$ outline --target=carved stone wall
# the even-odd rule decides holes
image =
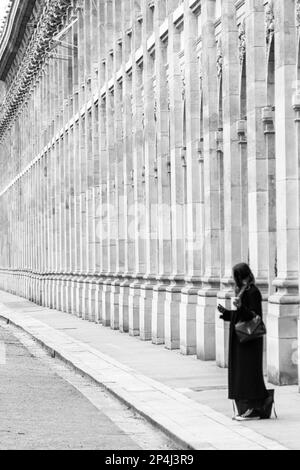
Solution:
[[[25,28],[19,49],[0,89],[0,287],[46,306],[65,311],[173,349],[180,349],[182,354],[195,354],[201,360],[215,360],[220,367],[227,366],[228,328],[219,318],[216,307],[219,302],[230,309],[233,295],[232,265],[241,261],[249,262],[263,296],[264,313],[268,328],[266,363],[270,380],[277,384],[297,383],[299,282],[298,147],[299,106],[294,93],[298,78],[299,2],[294,0],[246,0],[219,2],[208,0],[76,0],[38,0]]]

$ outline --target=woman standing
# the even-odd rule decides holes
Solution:
[[[240,343],[235,331],[235,324],[241,321],[250,321],[253,317],[253,311],[262,318],[262,297],[258,288],[256,287],[254,277],[248,265],[243,262],[233,267],[233,276],[235,283],[235,288],[236,298],[233,303],[237,309],[232,311],[227,310],[222,306],[218,304],[218,309],[222,314],[220,318],[230,323],[229,352],[229,399],[235,400],[239,414],[235,419],[240,421],[260,419],[262,417],[260,413],[265,401],[268,396],[268,392],[265,386],[263,374],[263,338],[259,338],[245,343]]]

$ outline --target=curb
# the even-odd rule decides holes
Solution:
[[[138,408],[131,402],[120,395],[103,383],[98,380],[91,374],[87,372],[82,368],[81,368],[65,357],[57,350],[47,345],[46,343],[35,336],[29,331],[21,325],[7,317],[1,311],[0,315],[0,319],[4,320],[8,325],[10,324],[26,333],[33,339],[53,358],[57,358],[70,367],[76,372],[89,379],[101,387],[111,395],[130,409],[137,413],[151,424],[157,428],[176,443],[184,449],[181,450],[198,450],[193,445],[182,439],[168,428],[163,426],[150,416]],[[215,450],[211,445],[209,450]],[[0,308],[3,306],[0,302]],[[205,450],[204,446],[201,450]]]
[[[0,302],[0,318],[25,332],[47,351],[53,357],[57,357],[74,370],[91,380],[165,434],[184,450],[258,450],[288,450],[283,445],[233,421],[229,418],[214,410],[193,400],[161,383],[145,376],[84,343],[73,339],[42,322],[20,312],[15,312]]]

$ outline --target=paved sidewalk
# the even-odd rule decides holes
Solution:
[[[300,395],[296,386],[276,388],[276,399],[279,416],[279,420],[260,421],[241,424],[231,420],[232,412],[231,404],[227,399],[227,371],[217,368],[214,362],[201,362],[193,356],[184,356],[176,351],[169,351],[164,348],[128,335],[77,318],[71,315],[38,306],[24,299],[0,291],[0,316],[26,331],[58,356],[101,384],[107,389],[185,446],[194,449],[245,449],[249,450],[282,449],[300,449]]]

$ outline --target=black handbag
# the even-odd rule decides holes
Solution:
[[[246,343],[262,337],[266,334],[266,328],[264,323],[261,317],[253,312],[252,311],[253,317],[251,320],[238,322],[235,326],[235,330],[240,343]]]
[[[267,399],[266,397],[261,408],[259,412],[261,419],[269,419],[271,418],[272,410],[274,411],[275,418],[277,418],[277,414],[275,408],[274,397],[274,393],[275,393],[274,389],[271,389],[267,390],[268,394]]]

